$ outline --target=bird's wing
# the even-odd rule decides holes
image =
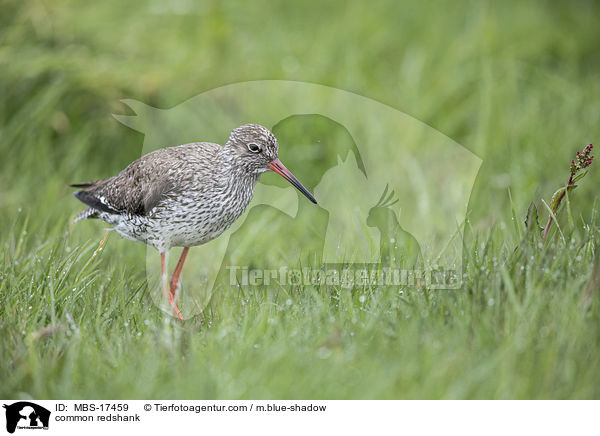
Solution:
[[[74,193],[75,197],[92,208],[100,211],[116,214],[146,215],[162,201],[172,195],[178,194],[187,186],[197,186],[199,182],[198,174],[203,174],[205,181],[210,180],[212,167],[221,146],[211,143],[192,143],[179,146],[160,149],[139,158],[118,174],[108,179],[74,185],[83,189]]]
[[[142,181],[137,181],[133,183],[122,185],[112,179],[108,179],[79,191],[74,192],[74,196],[79,200],[85,204],[96,210],[113,214],[121,214],[128,213],[134,215],[145,215],[155,207],[170,193],[174,192],[174,187],[167,181],[162,181],[158,180],[153,183],[146,183]]]
[[[169,170],[174,164],[169,157],[170,153],[160,151],[168,149],[162,149],[146,155],[135,161],[118,174],[108,179],[72,185],[84,189],[74,192],[74,196],[87,205],[96,210],[113,214],[119,214],[146,215],[168,195],[177,191],[177,180]]]

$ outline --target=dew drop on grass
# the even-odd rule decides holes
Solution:
[[[359,302],[362,303],[364,303],[366,301],[366,297],[365,295],[361,295],[359,298]]]
[[[293,303],[291,299],[287,299],[286,301],[286,305],[289,306],[291,306]]]

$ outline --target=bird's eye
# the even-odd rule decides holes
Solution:
[[[248,148],[251,152],[256,153],[260,152],[261,150],[260,146],[258,144],[254,143],[249,143],[248,146]]]

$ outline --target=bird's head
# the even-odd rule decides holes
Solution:
[[[247,124],[236,128],[232,131],[226,145],[231,151],[237,164],[243,167],[249,172],[258,174],[272,170],[279,174],[287,180],[311,201],[316,204],[317,202],[313,195],[306,189],[280,161],[278,157],[278,141],[272,132],[263,126],[256,124]]]

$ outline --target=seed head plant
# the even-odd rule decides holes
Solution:
[[[593,148],[593,144],[589,144],[581,151],[576,151],[576,158],[570,162],[570,176],[565,186],[560,188],[554,193],[549,206],[551,211],[549,214],[547,222],[543,232],[543,241],[546,243],[551,225],[558,211],[562,201],[569,191],[573,190],[577,185],[575,184],[586,175],[594,157],[591,153]]]

